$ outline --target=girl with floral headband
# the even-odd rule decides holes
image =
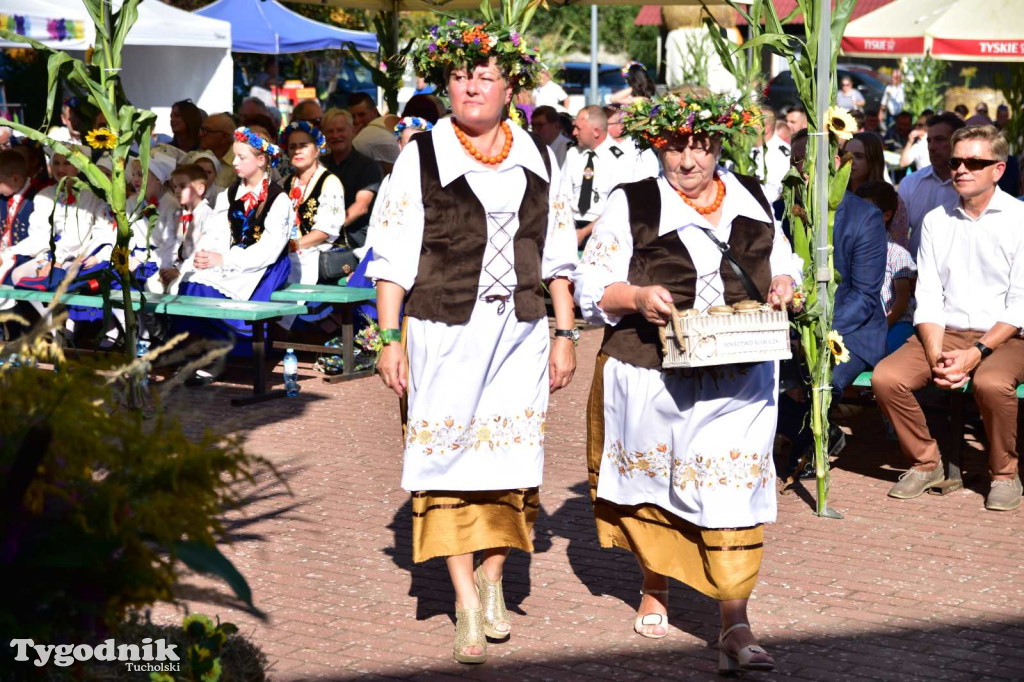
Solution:
[[[372,237],[374,256],[365,273],[376,281],[378,317],[385,345],[376,365],[384,383],[405,401],[405,447],[402,486],[412,493],[414,562],[444,555],[456,597],[455,660],[479,664],[487,659],[487,638],[508,639],[512,630],[502,591],[503,566],[510,547],[532,552],[531,530],[538,513],[549,393],[568,385],[575,368],[573,305],[568,280],[576,261],[575,229],[551,150],[505,118],[515,89],[532,87],[538,66],[536,54],[515,26],[452,21],[431,28],[413,56],[418,71],[450,95],[453,115],[412,138],[396,162]],[[550,340],[542,283],[547,283],[556,316],[556,339]],[[404,303],[404,331],[399,330],[399,313]]]
[[[204,239],[197,251],[181,265],[181,295],[240,300],[269,301],[272,293],[286,284],[291,268],[286,248],[294,222],[292,207],[286,192],[270,179],[269,171],[280,163],[280,149],[264,134],[242,126],[234,131],[234,168],[238,179],[232,186],[218,195],[213,214],[204,227]],[[209,337],[233,337],[239,341],[251,340],[251,324],[240,320],[224,320],[222,324],[181,317],[176,326],[197,335]],[[210,380],[210,375],[199,375],[197,379]]]
[[[342,233],[345,216],[345,196],[341,181],[320,163],[319,157],[327,152],[326,140],[319,128],[305,121],[290,123],[282,135],[282,144],[286,149],[293,173],[283,182],[292,206],[294,221],[288,244],[292,267],[288,282],[300,282],[304,284],[318,283],[320,254],[330,249]]]
[[[574,276],[576,297],[586,320],[606,326],[590,397],[588,456],[595,516],[601,545],[633,551],[643,573],[642,600],[632,628],[648,639],[668,636],[668,577],[676,578],[720,602],[719,671],[771,670],[775,662],[755,643],[745,608],[760,569],[764,524],[776,520],[776,495],[772,448],[777,420],[778,362],[718,366],[679,373],[662,371],[663,352],[658,330],[670,321],[673,310],[730,315],[733,303],[745,308],[784,308],[792,298],[795,280],[802,275],[802,263],[775,225],[757,179],[731,173],[719,164],[723,138],[752,128],[760,115],[724,98],[699,92],[638,101],[625,111],[624,130],[643,148],[655,148],[662,168],[660,176],[622,185],[611,193]]]

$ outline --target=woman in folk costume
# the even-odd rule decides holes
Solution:
[[[246,301],[269,301],[271,294],[287,282],[291,266],[286,249],[293,225],[292,205],[282,188],[270,180],[269,171],[280,161],[280,149],[269,141],[265,135],[240,126],[234,133],[234,166],[238,179],[231,187],[218,195],[214,212],[204,227],[204,235],[194,254],[182,264],[179,294]],[[223,324],[201,323],[190,318],[180,318],[176,326],[202,336],[223,337],[227,334],[238,339],[252,339],[252,324],[239,320],[222,320]]]
[[[568,385],[575,368],[573,304],[569,279],[576,262],[575,232],[553,154],[541,143],[504,118],[516,88],[532,87],[538,63],[513,25],[473,25],[454,20],[431,28],[415,55],[418,70],[450,94],[454,118],[440,120],[431,131],[417,134],[396,161],[373,243],[375,258],[365,273],[377,283],[378,316],[385,345],[376,365],[386,385],[406,400],[405,450],[402,487],[412,492],[414,562],[444,555],[456,595],[455,660],[478,664],[486,659],[486,637],[507,639],[511,632],[502,592],[502,568],[510,547],[532,552],[531,529],[538,513],[548,393]],[[556,317],[555,339],[550,342],[543,285],[547,283]],[[406,330],[398,332],[399,312],[404,300]],[[479,553],[479,566],[474,572],[474,553]]]
[[[642,599],[633,629],[642,636],[659,639],[667,634],[668,577],[675,578],[719,601],[721,614],[720,670],[771,670],[775,663],[756,643],[747,621],[746,604],[758,576],[763,542],[762,524],[776,520],[776,506],[772,449],[776,424],[777,362],[766,362],[663,373],[658,329],[670,319],[672,308],[705,310],[758,297],[779,309],[788,303],[803,266],[771,219],[771,212],[756,179],[734,174],[718,165],[724,136],[750,129],[757,115],[721,97],[701,94],[668,95],[632,105],[625,116],[625,128],[641,147],[655,147],[663,169],[661,176],[624,185],[612,193],[575,274],[576,296],[586,319],[606,326],[588,407],[588,453],[591,491],[600,543],[633,551],[643,571]],[[742,276],[733,268],[724,250],[735,259]]]
[[[326,139],[318,128],[305,121],[290,123],[282,135],[282,143],[286,149],[294,172],[284,183],[292,204],[295,220],[288,247],[292,264],[289,281],[315,285],[318,281],[320,252],[332,248],[332,242],[339,236],[345,218],[344,190],[340,179],[324,167],[319,160],[320,155],[327,152]]]

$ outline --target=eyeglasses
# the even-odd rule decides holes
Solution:
[[[978,171],[982,169],[1001,162],[1001,161],[993,159],[963,158],[959,157],[949,157],[946,162],[949,169],[956,170],[962,165],[966,167],[968,171],[973,172]]]

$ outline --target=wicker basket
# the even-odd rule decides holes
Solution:
[[[694,311],[673,311],[671,324],[659,329],[664,354],[662,368],[667,369],[684,368],[790,359],[792,355],[789,336],[790,323],[786,312],[762,309],[756,312],[738,313],[723,315],[699,315]]]

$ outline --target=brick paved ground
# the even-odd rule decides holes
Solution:
[[[398,486],[401,450],[397,403],[376,378],[329,386],[308,371],[299,398],[239,409],[229,408],[226,399],[245,390],[225,385],[182,394],[189,425],[237,430],[247,435],[249,449],[270,459],[287,479],[294,497],[266,482],[251,491],[251,503],[231,520],[237,542],[226,551],[248,579],[268,620],[264,623],[235,609],[219,584],[194,578],[185,593],[191,608],[238,623],[269,656],[274,680],[471,677],[490,680],[570,680],[712,679],[716,664],[717,609],[714,603],[682,585],[673,584],[670,636],[658,642],[634,636],[630,627],[638,601],[639,572],[628,553],[598,549],[586,489],[584,407],[600,333],[586,332],[580,347],[581,366],[573,386],[553,398],[548,431],[546,473],[535,555],[514,554],[508,563],[505,585],[515,633],[509,643],[490,646],[491,659],[484,667],[463,667],[451,662],[453,596],[442,560],[411,564],[409,498]],[[851,435],[834,471],[834,506],[847,517],[841,521],[818,519],[809,512],[810,494],[780,496],[779,522],[767,529],[764,565],[750,610],[756,633],[778,662],[777,677],[811,680],[936,680],[1024,679],[1024,531],[1021,512],[998,514],[983,511],[984,479],[953,495],[897,502],[884,495],[902,468],[897,447],[886,439],[876,410],[870,409],[844,423]],[[178,619],[170,607],[156,609],[157,620]],[[982,459],[969,458],[976,471]]]

